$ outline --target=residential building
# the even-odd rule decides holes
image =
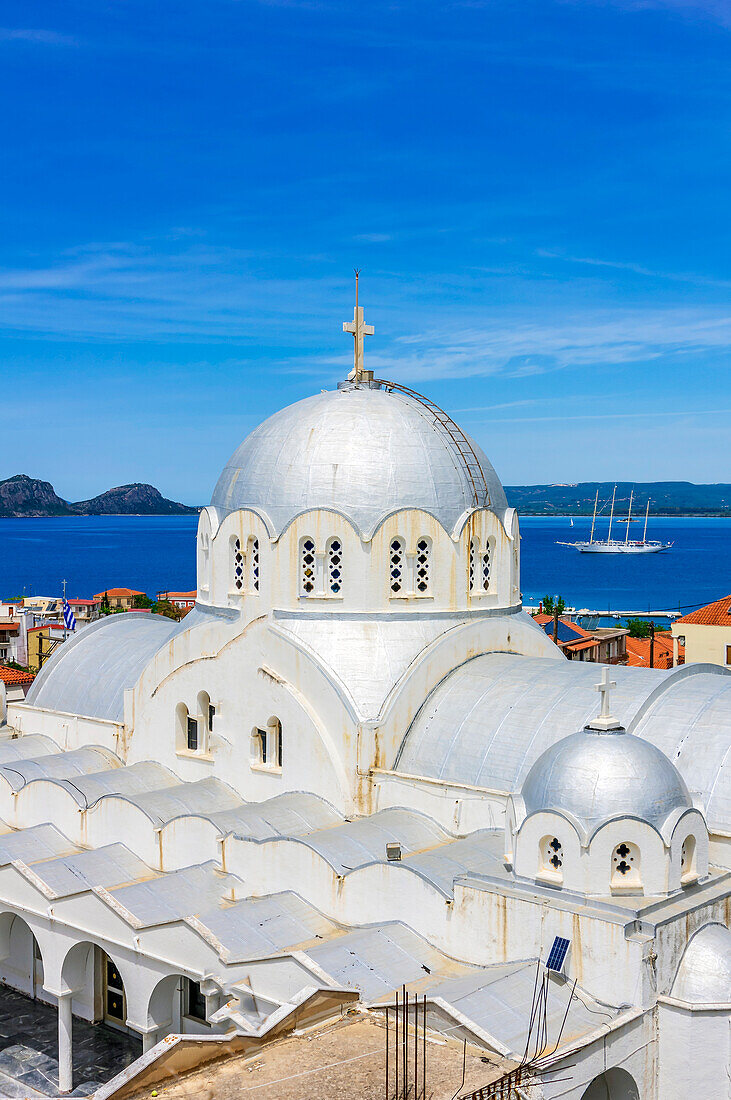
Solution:
[[[681,644],[678,649],[678,659],[674,662],[673,651],[673,637],[671,633],[656,631],[653,645],[650,637],[638,638],[626,637],[627,665],[634,667],[652,667],[660,669],[674,668],[674,664],[683,664],[685,660],[685,648]]]
[[[101,597],[95,597],[91,599],[85,598],[72,598],[68,597],[67,602],[74,616],[78,628],[94,621],[99,618],[99,611],[101,604]]]
[[[7,667],[0,663],[0,683],[4,684],[5,698],[7,702],[19,702],[24,700],[35,677],[33,673]]]
[[[24,609],[32,612],[46,621],[56,619],[60,620],[62,612],[62,597],[38,596],[23,597],[22,604]]]
[[[135,597],[145,595],[142,592],[124,587],[115,587],[96,594],[93,597],[95,601],[98,600],[102,603],[105,597],[108,599],[109,605],[112,609],[122,609],[126,611],[134,609],[134,603]]]
[[[17,605],[0,602],[0,662],[9,662],[26,663],[20,660],[23,651],[22,644],[23,637],[22,620],[17,613]]]
[[[567,659],[594,663],[627,664],[626,639],[629,632],[626,628],[596,628],[592,631],[586,630],[570,619],[559,617],[556,643]],[[554,619],[552,615],[540,612],[532,618],[550,638],[554,637]]]
[[[197,591],[194,590],[187,592],[166,591],[157,593],[156,598],[159,601],[166,601],[171,603],[178,608],[182,610],[188,610],[193,608],[195,604],[197,596]]]
[[[728,595],[674,621],[671,628],[673,638],[679,646],[685,646],[685,664],[704,662],[731,668],[731,595]],[[673,664],[679,664],[677,653]]]
[[[46,623],[46,624],[29,627],[27,634],[27,666],[34,673],[39,672],[46,660],[54,651],[69,635],[63,624],[57,623]]]

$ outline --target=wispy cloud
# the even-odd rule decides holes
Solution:
[[[395,368],[403,378],[451,378],[496,374],[516,378],[567,368],[638,363],[670,355],[698,353],[731,348],[731,313],[700,307],[683,309],[655,309],[624,311],[590,311],[572,314],[568,312],[559,320],[537,322],[515,313],[498,321],[486,320],[483,326],[464,332],[431,331],[397,339],[390,358],[370,355],[370,365]]]
[[[354,237],[354,240],[369,243],[384,243],[392,240],[393,238],[391,234],[382,232],[373,232],[371,233],[367,233],[359,234]]]
[[[544,422],[551,423],[640,419],[646,421],[651,420],[674,419],[686,419],[695,417],[724,416],[731,414],[731,409],[698,409],[667,410],[661,411],[652,408],[642,411],[578,414],[567,415],[561,414],[547,416],[525,417],[503,417],[488,420],[494,425],[505,423],[535,423]],[[485,419],[479,422],[489,422]]]
[[[67,35],[51,30],[39,28],[14,28],[0,27],[0,42],[22,42],[49,45],[61,45],[65,46],[78,44],[78,40],[72,36]]]
[[[327,353],[337,345],[338,324],[333,322],[333,298],[343,296],[343,280],[329,275],[309,278],[307,259],[287,256],[288,277],[279,276],[281,258],[185,240],[171,242],[167,237],[164,248],[126,243],[94,244],[69,251],[52,263],[0,268],[0,329],[97,340],[192,339],[208,343],[230,339],[255,343],[289,373],[340,371],[348,354]],[[720,306],[615,308],[536,306],[502,308],[434,302],[441,284],[437,280],[433,295],[420,297],[418,307],[398,304],[410,295],[397,277],[383,275],[391,331],[406,332],[389,340],[380,326],[368,352],[368,365],[380,375],[408,381],[491,376],[519,379],[570,368],[614,366],[731,350],[731,311]]]
[[[590,257],[580,257],[568,255],[564,255],[559,252],[545,249],[537,249],[535,254],[541,257],[558,260],[565,263],[626,271],[654,279],[666,280],[702,286],[708,286],[720,288],[731,288],[731,280],[720,280],[696,273],[682,272],[658,271],[633,262],[619,261]]]

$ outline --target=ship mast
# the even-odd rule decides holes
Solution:
[[[595,500],[591,531],[590,540],[590,545],[593,544],[593,537],[594,533],[596,516],[598,501],[598,488],[597,490]]]
[[[646,512],[645,522],[643,536],[643,543],[646,542],[646,538],[649,510],[650,498],[648,497]]]
[[[610,516],[608,537],[607,541],[611,543],[611,537],[614,507],[616,494],[616,489],[617,487],[615,483],[613,494],[611,506]]]
[[[629,531],[631,520],[631,514],[633,494],[633,490],[631,490],[627,519],[625,541],[626,546],[628,542]]]

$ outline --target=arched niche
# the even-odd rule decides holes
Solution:
[[[633,1077],[626,1071],[620,1068],[612,1068],[598,1076],[591,1082],[583,1094],[580,1100],[640,1100],[639,1090]]]

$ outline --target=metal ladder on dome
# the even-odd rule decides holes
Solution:
[[[447,413],[427,397],[404,385],[382,379],[373,378],[373,382],[382,386],[388,391],[394,391],[405,394],[418,402],[433,415],[436,421],[444,430],[453,450],[458,456],[467,472],[472,487],[475,507],[491,504],[489,490],[483,469],[477,455],[468,438]]]

